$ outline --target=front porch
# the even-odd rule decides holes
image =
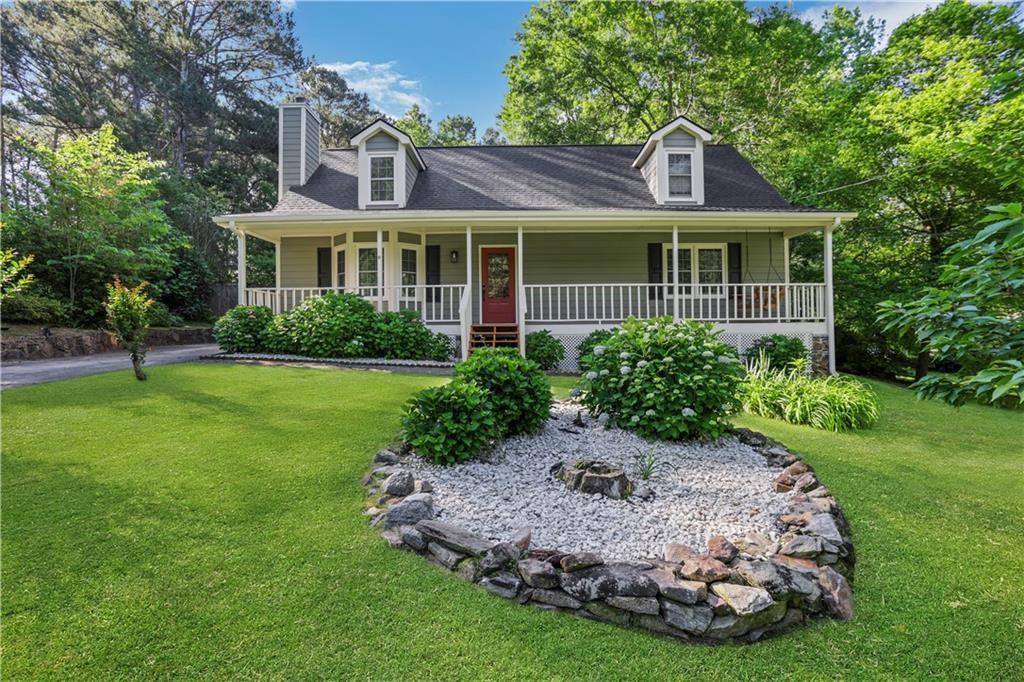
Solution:
[[[661,230],[639,226],[632,229],[523,227],[408,228],[363,230],[334,225],[296,234],[296,230],[248,230],[249,234],[274,242],[277,250],[276,286],[249,288],[240,280],[240,303],[265,306],[277,313],[291,309],[303,301],[332,291],[354,293],[368,299],[381,311],[415,310],[432,330],[450,335],[461,357],[469,355],[472,338],[483,343],[485,326],[491,339],[499,336],[523,349],[526,334],[544,328],[561,339],[567,350],[566,368],[574,364],[578,345],[592,330],[617,325],[629,317],[644,319],[660,316],[711,322],[723,330],[724,338],[742,351],[764,334],[780,333],[800,337],[811,352],[830,356],[831,289],[829,285],[831,229],[825,228],[826,282],[790,282],[789,240],[808,229],[747,226],[718,229],[711,225]]]

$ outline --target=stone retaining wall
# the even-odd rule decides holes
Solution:
[[[375,455],[373,467],[363,480],[369,501],[365,514],[392,546],[414,552],[501,597],[547,610],[554,610],[694,642],[717,643],[728,641],[749,643],[796,626],[812,618],[825,616],[848,621],[853,615],[851,584],[855,559],[850,528],[836,500],[808,466],[780,444],[752,431],[740,429],[736,435],[781,470],[774,484],[776,492],[794,492],[788,510],[777,519],[783,533],[777,541],[758,534],[729,539],[720,536],[712,538],[705,554],[679,544],[667,543],[662,557],[633,561],[606,561],[597,553],[568,553],[531,546],[531,530],[525,527],[507,540],[496,543],[435,518],[430,483],[416,478],[401,465],[408,452],[384,450]]]
[[[17,336],[3,335],[0,341],[0,358],[4,361],[17,361],[46,359],[87,355],[117,350],[119,347],[112,334],[104,330],[83,330],[63,331],[47,336],[40,334]],[[213,342],[212,328],[204,327],[189,327],[185,328],[151,328],[147,334],[147,345],[151,347],[173,345],[204,344]]]

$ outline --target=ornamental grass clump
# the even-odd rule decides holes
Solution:
[[[439,464],[453,464],[479,457],[500,434],[500,428],[486,390],[471,383],[452,382],[444,386],[426,389],[413,396],[406,405],[403,420],[403,437],[418,455]]]
[[[856,379],[842,376],[808,377],[802,362],[797,362],[789,370],[773,369],[766,356],[762,355],[750,367],[743,385],[742,402],[744,410],[753,414],[835,432],[870,427],[880,417],[877,397],[869,387]]]
[[[743,371],[742,364],[733,348],[719,340],[712,325],[690,321],[675,323],[669,317],[641,321],[631,317],[602,345],[594,346],[579,388],[582,402],[607,426],[633,430],[643,437],[670,440],[720,437],[729,427],[728,417],[739,407],[739,392]]]
[[[237,306],[228,311],[215,322],[213,329],[214,337],[222,351],[228,353],[247,353],[260,352],[265,349],[267,329],[275,317],[270,309],[262,306]]]
[[[502,437],[538,431],[548,419],[552,400],[550,382],[538,364],[519,355],[515,349],[505,348],[482,348],[474,351],[468,359],[455,366],[455,382],[474,384],[488,392],[490,404],[499,422]]]

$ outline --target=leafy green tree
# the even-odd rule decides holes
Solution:
[[[145,339],[150,322],[150,309],[155,302],[147,295],[145,282],[131,288],[124,286],[119,277],[115,277],[113,283],[107,285],[107,298],[104,306],[107,314],[107,328],[113,333],[120,344],[129,352],[136,378],[140,381],[146,380],[146,375],[142,368],[147,350]]]
[[[973,400],[1010,406],[1024,404],[1024,220],[1021,203],[989,207],[991,212],[982,222],[982,228],[973,236],[947,249],[948,262],[941,268],[937,286],[926,288],[918,299],[905,303],[886,301],[880,304],[880,318],[886,329],[914,337],[935,359],[956,365],[956,372],[930,372],[915,384],[919,397],[940,399],[956,406]]]
[[[347,82],[337,72],[318,66],[313,66],[300,73],[298,80],[302,93],[317,112],[321,121],[321,143],[327,147],[348,147],[351,136],[380,116],[380,112],[372,108],[367,95],[351,89]]]
[[[509,144],[507,140],[498,129],[491,127],[487,127],[480,141],[484,145],[496,146]]]
[[[410,137],[417,146],[425,146],[430,144],[433,138],[432,125],[431,119],[427,115],[418,105],[414,104],[401,118],[395,121],[395,125]]]
[[[438,123],[432,144],[444,146],[464,146],[476,144],[476,127],[472,118],[465,115],[448,115]]]
[[[150,161],[144,153],[129,153],[120,148],[111,125],[105,125],[95,133],[64,142],[54,150],[41,145],[33,149],[44,175],[36,179],[43,199],[39,204],[11,211],[7,217],[11,240],[21,251],[35,253],[36,259],[29,269],[47,288],[63,295],[75,321],[92,323],[101,317],[106,284],[115,273],[134,281],[165,274],[171,270],[173,241],[169,239],[169,226],[156,191],[153,175],[159,164]]]
[[[4,247],[0,252],[0,302],[5,301],[11,296],[25,290],[34,280],[34,275],[25,271],[35,258],[31,255],[20,256],[17,251]]]

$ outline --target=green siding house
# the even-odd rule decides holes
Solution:
[[[329,291],[356,292],[383,310],[415,309],[430,328],[450,335],[463,356],[482,343],[522,343],[526,333],[547,328],[567,346],[566,369],[575,365],[577,344],[593,329],[616,325],[628,317],[670,316],[711,322],[723,329],[723,339],[743,349],[764,334],[783,333],[801,338],[823,370],[834,371],[831,266],[832,232],[855,214],[790,205],[732,146],[713,143],[713,133],[680,116],[635,145],[575,145],[420,147],[390,122],[379,119],[354,136],[348,149],[321,149],[317,114],[301,98],[281,105],[279,123],[279,201],[270,212],[218,216],[217,223],[237,235],[240,265],[245,257],[245,235],[269,241],[277,247],[275,287],[247,287],[244,268],[239,268],[238,301],[280,312]],[[790,239],[818,229],[824,233],[825,275],[822,282],[795,282],[790,278]]]

